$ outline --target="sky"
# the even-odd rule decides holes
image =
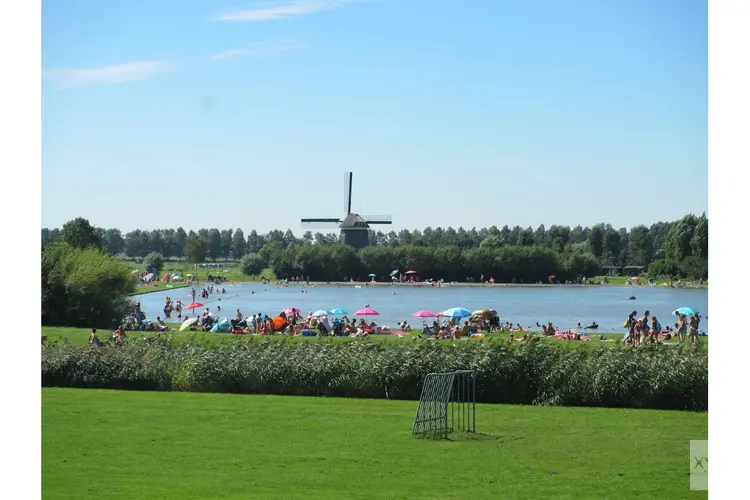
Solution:
[[[288,1],[198,0],[45,0],[42,9],[42,226],[55,228],[80,215],[97,226],[124,230],[167,228],[289,229],[301,234],[300,218],[344,216],[344,171],[354,171],[352,211],[364,214],[393,216],[393,228],[519,226],[612,224],[623,228],[707,212],[707,3],[693,0],[531,0],[522,2],[501,0],[292,0]]]

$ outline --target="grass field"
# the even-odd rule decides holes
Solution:
[[[707,439],[707,413],[575,408],[524,407],[503,405],[477,405],[477,436],[440,442],[410,437],[417,402],[376,400],[61,389],[42,389],[42,465],[43,499],[113,498],[133,499],[238,499],[381,498],[398,499],[519,498],[568,499],[707,498],[706,492],[689,491],[689,439]]]
[[[197,274],[202,283],[208,274],[224,277],[229,281],[243,282],[260,282],[260,275],[255,276],[243,275],[238,261],[220,261],[215,263],[222,267],[214,268],[198,268]],[[163,265],[160,274],[169,273],[177,273],[183,276],[189,273],[196,276],[196,269],[194,265],[183,261],[170,260],[166,260]],[[144,271],[143,264],[138,264],[131,260],[124,260],[130,269]],[[272,269],[264,269],[260,274],[275,281],[276,277]]]
[[[175,341],[184,341],[189,340],[206,342],[212,345],[235,342],[258,341],[265,339],[298,343],[304,342],[311,343],[319,342],[323,343],[334,342],[402,343],[407,342],[423,341],[427,339],[417,339],[415,333],[402,337],[391,335],[372,335],[364,339],[360,339],[345,337],[290,337],[282,335],[263,336],[251,335],[235,335],[214,333],[169,331]],[[47,336],[47,343],[54,343],[63,344],[66,337],[71,345],[86,345],[91,329],[62,327],[42,327],[42,334]],[[586,341],[568,341],[548,337],[542,338],[541,342],[553,344],[569,349],[584,349],[589,350],[612,345],[616,342],[603,342],[599,340],[599,336],[603,335],[610,341],[615,341],[622,338],[622,334],[610,333],[599,333],[592,336],[592,340]],[[485,339],[439,340],[438,342],[449,344],[453,342],[507,342],[509,335],[505,333],[494,333],[488,335]],[[128,339],[132,340],[156,336],[156,332],[128,332]],[[112,332],[103,329],[98,332],[100,340],[104,341]],[[708,336],[700,338],[702,346],[708,346]],[[172,329],[178,325],[169,324]]]

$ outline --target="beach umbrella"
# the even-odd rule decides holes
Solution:
[[[637,276],[633,276],[632,278],[631,276],[631,280],[638,280],[641,278]]]
[[[300,309],[292,307],[289,307],[283,310],[287,315],[291,314],[300,313],[301,311]]]
[[[328,311],[329,314],[334,315],[347,315],[348,313],[344,310],[340,308],[336,308]]]
[[[198,322],[198,318],[187,318],[182,324],[179,329],[179,331],[183,331],[187,329]]]
[[[135,269],[131,271],[131,275],[138,274],[140,271],[137,269]]]
[[[193,302],[183,307],[183,310],[190,310],[202,307],[204,306],[204,304],[196,302]]]
[[[399,272],[399,270],[398,269],[394,269],[390,274],[390,276],[394,276],[398,274]]]
[[[371,273],[367,276],[371,277],[375,277],[377,275],[373,273]]]
[[[442,316],[458,318],[462,318],[471,316],[471,312],[464,308],[454,307],[456,308],[451,308],[446,310],[441,313]]]
[[[552,274],[554,275],[549,275],[550,280],[551,279],[553,279],[557,278],[556,275]]]
[[[427,310],[421,310],[412,314],[413,317],[420,317],[424,318],[431,317],[435,317],[438,315],[435,313],[431,312]]]
[[[674,311],[673,312],[674,315],[696,315],[697,313],[695,310],[689,307],[684,306],[679,308]]]
[[[375,316],[379,315],[379,313],[373,309],[368,307],[359,310],[355,312],[356,317],[357,316]]]
[[[415,274],[418,272],[414,270],[409,270],[404,273],[405,274]]]
[[[318,317],[325,316],[329,313],[325,310],[321,309],[312,313],[313,318],[314,317]]]

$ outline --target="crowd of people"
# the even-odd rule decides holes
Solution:
[[[689,339],[692,346],[700,343],[699,326],[702,318],[699,313],[689,315],[683,314],[677,314],[677,321],[672,329],[670,325],[662,326],[656,316],[652,316],[648,310],[638,318],[638,312],[634,310],[629,315],[623,326],[627,328],[627,333],[621,341],[625,344],[635,346],[650,344],[655,345],[659,343],[659,339],[666,340],[676,339],[679,344],[685,343]]]

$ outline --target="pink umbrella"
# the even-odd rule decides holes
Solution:
[[[374,316],[379,315],[379,313],[373,309],[368,307],[368,308],[361,309],[355,312],[356,317],[357,316]]]
[[[287,315],[290,314],[300,313],[301,311],[300,309],[292,307],[290,307],[285,309],[284,310],[284,311]]]
[[[431,317],[436,317],[437,315],[438,314],[425,310],[421,310],[416,312],[411,316],[416,317],[420,317],[424,318]]]
[[[415,274],[418,272],[414,270],[409,270],[404,273],[405,274]]]
[[[631,276],[631,280],[638,280],[641,278],[637,276],[633,276],[632,278]]]

